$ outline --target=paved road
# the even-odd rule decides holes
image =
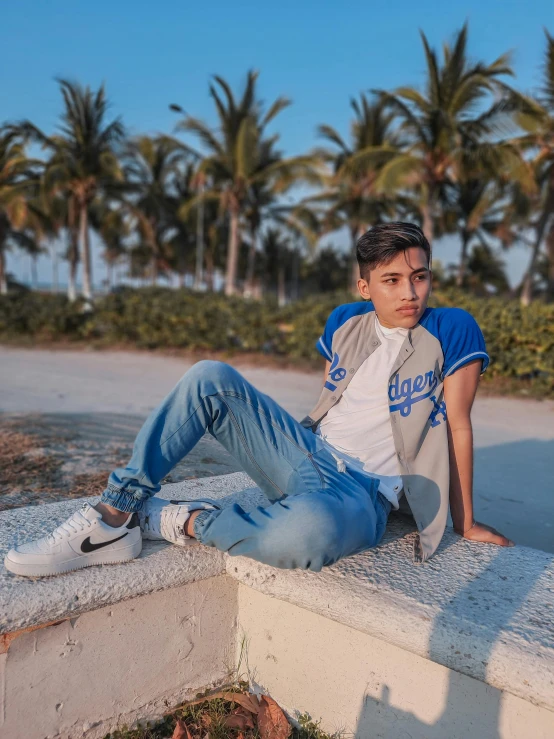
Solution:
[[[76,436],[97,447],[87,453],[96,465],[105,440],[119,439],[129,445],[144,418],[173,386],[190,365],[181,359],[135,352],[78,352],[0,348],[0,407],[5,419],[26,419],[59,435]],[[477,400],[473,415],[475,434],[475,496],[477,517],[495,526],[518,543],[554,552],[554,402],[484,397]],[[262,391],[270,394],[298,419],[308,413],[318,396],[321,383],[321,374],[238,366],[244,375]],[[207,436],[181,468],[181,477],[191,474],[219,474],[239,469],[234,462],[217,443]]]

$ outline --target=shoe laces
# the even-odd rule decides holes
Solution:
[[[83,516],[81,511],[76,511],[71,517],[61,524],[50,534],[46,538],[49,544],[54,544],[55,542],[63,539],[70,535],[77,533],[91,527],[94,523]]]
[[[189,517],[187,514],[183,519],[182,506],[175,505],[167,508],[161,517],[160,524],[161,535],[166,539],[173,540],[176,538],[191,538],[185,535],[185,524]]]

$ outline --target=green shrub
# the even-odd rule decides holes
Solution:
[[[28,336],[40,340],[58,340],[63,338],[74,339],[79,338],[81,329],[87,320],[87,314],[83,312],[83,304],[80,300],[71,305],[65,296],[45,294],[28,291],[15,293],[0,297],[0,337],[10,338],[20,336]]]
[[[455,290],[438,293],[433,300],[434,305],[462,307],[473,315],[483,330],[491,363],[487,374],[496,377],[533,380],[537,386],[544,387],[545,391],[550,393],[554,392],[554,305],[536,302],[525,308],[517,301],[510,301],[499,298],[476,298]]]
[[[157,288],[127,289],[98,299],[93,312],[85,312],[81,302],[70,304],[65,297],[31,292],[0,297],[0,338],[10,339],[26,336],[37,341],[66,340],[86,340],[105,345],[127,343],[144,348],[182,348],[199,351],[260,352],[289,357],[293,360],[317,360],[315,344],[332,309],[338,305],[353,300],[348,294],[329,293],[311,297],[279,309],[273,299],[257,302],[215,294]],[[554,306],[537,302],[524,309],[519,303],[498,298],[478,298],[453,290],[438,292],[432,297],[432,304],[438,306],[456,306],[466,309],[476,318],[484,333],[491,360],[488,376],[527,381],[548,394],[554,393]]]

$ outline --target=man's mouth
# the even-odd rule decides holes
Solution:
[[[397,309],[397,312],[399,312],[405,315],[411,315],[416,314],[419,310],[419,308],[414,306],[409,306],[411,307],[404,307]]]

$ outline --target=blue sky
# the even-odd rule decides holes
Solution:
[[[3,64],[0,69],[0,121],[29,118],[48,131],[53,129],[60,111],[60,96],[54,77],[62,76],[95,86],[105,81],[114,116],[121,114],[131,133],[171,131],[176,118],[167,105],[176,101],[192,114],[214,123],[214,115],[207,88],[212,74],[223,75],[235,89],[242,84],[248,68],[260,70],[259,91],[267,102],[282,94],[291,98],[294,104],[277,118],[275,129],[281,133],[281,145],[287,154],[299,153],[316,144],[315,129],[318,123],[330,123],[346,136],[350,119],[349,98],[374,87],[391,88],[402,84],[421,85],[425,66],[418,29],[424,30],[432,46],[439,49],[467,19],[469,23],[469,55],[489,62],[511,49],[518,87],[529,92],[537,88],[545,45],[543,26],[554,32],[554,5],[551,1],[475,0],[455,3],[400,0],[396,2],[340,2],[328,0],[269,3],[213,1],[209,3],[87,0],[29,0],[4,4],[1,12]],[[24,280],[29,276],[28,260],[9,255],[8,268]],[[455,259],[456,241],[436,245],[435,257],[447,262]],[[525,250],[516,250],[506,258],[513,276],[519,272],[526,259]],[[39,279],[49,280],[50,268],[46,258],[40,259]],[[103,276],[103,267],[97,258],[94,265],[97,278]]]

